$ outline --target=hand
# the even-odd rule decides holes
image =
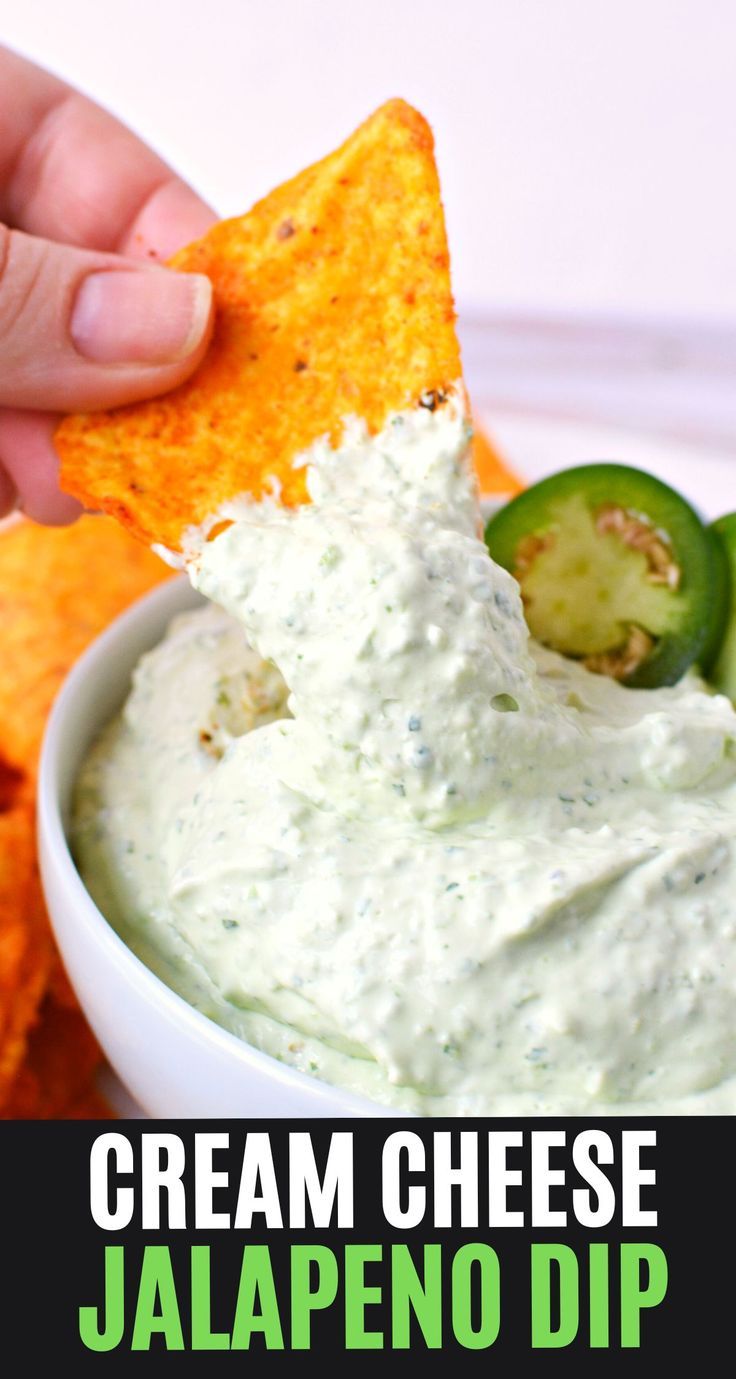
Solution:
[[[151,151],[110,115],[60,81],[0,47],[0,87],[6,95],[0,115],[0,253],[0,516],[19,506],[33,519],[53,523],[71,522],[80,510],[77,502],[58,490],[58,464],[52,440],[58,412],[120,405],[163,392],[183,381],[197,366],[207,346],[212,320],[211,288],[206,276],[173,273],[159,264],[177,248],[204,233],[215,218],[211,210]]]

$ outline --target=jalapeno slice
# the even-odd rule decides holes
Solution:
[[[727,612],[728,586],[727,561],[716,536],[705,527],[695,511],[677,492],[644,471],[612,463],[600,463],[567,470],[536,483],[492,516],[485,531],[491,556],[519,580],[530,630],[538,641],[630,686],[646,688],[674,684],[693,662],[706,671],[720,643]]]
[[[716,688],[730,697],[736,704],[736,512],[724,516],[714,523],[711,529],[722,548],[728,563],[730,582],[729,608],[724,634],[720,641],[715,660],[709,677]]]

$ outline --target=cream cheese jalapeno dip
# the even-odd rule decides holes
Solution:
[[[311,504],[290,511],[274,503],[235,504],[232,524],[189,561],[190,578],[212,603],[175,619],[164,641],[141,660],[123,714],[103,733],[83,767],[76,794],[72,842],[82,875],[102,911],[160,976],[213,1018],[267,1052],[317,1076],[407,1110],[444,1114],[736,1113],[736,712],[690,673],[670,689],[630,690],[530,642],[516,581],[492,561],[481,538],[465,408],[459,394],[434,411],[422,407],[395,416],[375,438],[353,423],[338,451],[321,442],[305,455]]]

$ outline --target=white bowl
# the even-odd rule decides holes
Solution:
[[[183,577],[164,584],[134,604],[94,642],[68,675],[48,722],[41,759],[39,787],[39,848],[42,878],[53,929],[77,997],[113,1069],[141,1108],[153,1117],[265,1117],[381,1116],[393,1113],[374,1102],[333,1087],[256,1050],[194,1009],[153,974],[121,940],[92,900],[76,868],[66,837],[72,789],[83,759],[98,732],[119,708],[127,694],[132,670],[141,654],[160,640],[172,616],[202,602]]]

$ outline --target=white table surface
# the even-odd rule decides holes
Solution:
[[[465,373],[474,403],[492,417],[501,414],[594,423],[637,433],[644,432],[733,459],[736,488],[736,326],[677,321],[517,315],[487,317],[470,311],[459,318]]]

